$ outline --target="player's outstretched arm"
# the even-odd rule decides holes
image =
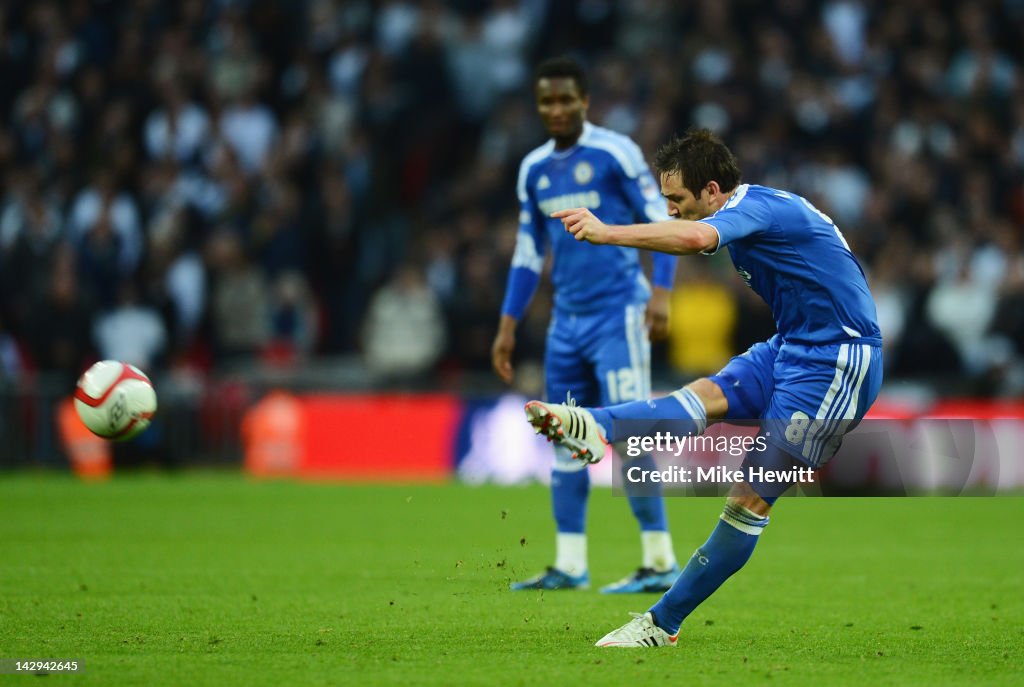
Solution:
[[[623,225],[605,225],[590,210],[583,208],[573,208],[552,213],[551,217],[560,219],[567,230],[579,241],[586,241],[596,244],[604,244],[640,248],[678,255],[686,255],[715,250],[718,246],[718,232],[706,223],[683,220],[672,220],[645,224]]]

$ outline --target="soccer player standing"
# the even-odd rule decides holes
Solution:
[[[779,334],[730,362],[716,377],[699,381],[660,399],[587,409],[531,401],[526,407],[529,421],[585,461],[599,460],[606,440],[615,440],[615,420],[681,419],[692,433],[702,433],[709,415],[722,414],[726,405],[740,405],[756,413],[767,450],[747,452],[742,468],[821,467],[836,453],[845,433],[854,428],[875,400],[882,381],[881,337],[874,304],[863,271],[833,221],[801,196],[777,189],[740,183],[740,172],[732,152],[708,130],[695,130],[659,149],[655,164],[673,221],[633,226],[608,226],[584,207],[554,212],[575,239],[603,246],[629,246],[680,254],[711,254],[727,245],[737,272],[771,307]],[[707,541],[696,551],[674,584],[648,611],[598,640],[598,647],[675,646],[681,622],[749,559],[777,498],[792,485],[745,482],[732,488],[720,520]]]
[[[643,398],[650,394],[649,339],[663,338],[667,333],[668,291],[673,283],[676,257],[658,253],[653,258],[653,292],[642,271],[638,250],[576,242],[550,214],[568,208],[587,206],[620,223],[668,220],[656,183],[638,146],[629,138],[587,122],[588,88],[584,70],[570,58],[555,58],[539,64],[535,77],[536,106],[550,140],[527,155],[521,163],[517,186],[520,209],[520,226],[492,356],[494,371],[507,383],[512,382],[515,330],[538,285],[547,249],[553,253],[554,307],[545,350],[546,394],[549,400],[570,398],[587,405],[610,404]],[[590,479],[586,463],[572,459],[570,450],[556,446],[551,483],[553,513],[557,529],[555,564],[532,579],[512,584],[512,590],[585,588],[589,586],[585,521]],[[679,573],[660,495],[628,497],[641,529],[642,563],[635,573],[601,590],[610,593],[665,591]],[[648,470],[654,463],[648,454],[630,463]]]

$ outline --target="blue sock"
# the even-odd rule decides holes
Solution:
[[[622,421],[644,421],[673,420],[673,432],[679,436],[687,434],[702,434],[707,424],[706,410],[700,398],[690,389],[682,388],[665,397],[631,402],[599,408],[588,408],[605,433],[606,438],[610,443],[625,437],[618,437],[615,424]],[[629,427],[625,433],[638,434],[637,427]]]
[[[551,491],[553,512],[558,533],[576,533],[581,534],[585,532],[586,511],[590,482],[589,472],[586,468],[574,471],[563,471],[556,468],[551,471]]]
[[[675,634],[686,617],[747,562],[769,518],[759,516],[745,508],[731,504],[727,504],[718,524],[705,544],[695,552],[674,584],[650,610],[655,617],[657,625],[670,634]]]
[[[667,531],[668,527],[662,495],[660,482],[649,482],[645,481],[637,488],[631,489],[627,486],[626,493],[633,513],[643,531]],[[623,477],[623,485],[633,484],[625,477],[627,469],[638,467],[646,474],[657,469],[656,463],[650,454],[645,454],[637,458],[630,460],[623,460],[620,467]]]

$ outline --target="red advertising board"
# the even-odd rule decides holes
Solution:
[[[449,479],[453,474],[455,433],[462,414],[462,404],[457,396],[438,394],[382,394],[378,395],[311,395],[302,397],[305,430],[298,473],[302,476],[316,478],[375,479],[428,481]]]

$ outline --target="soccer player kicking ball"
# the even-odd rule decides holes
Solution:
[[[556,58],[539,64],[534,84],[537,109],[550,140],[527,155],[521,163],[516,190],[520,201],[520,224],[497,335],[491,348],[494,371],[508,384],[512,379],[516,327],[537,288],[548,248],[553,254],[554,307],[545,350],[546,398],[566,399],[568,395],[586,405],[604,405],[642,399],[650,394],[649,340],[667,335],[668,293],[673,281],[676,258],[662,253],[652,256],[654,290],[647,284],[637,250],[575,242],[558,220],[548,217],[553,211],[582,206],[599,208],[610,220],[623,223],[668,220],[658,188],[638,146],[627,137],[586,122],[588,91],[584,70],[572,59]],[[513,590],[583,589],[589,586],[585,524],[589,485],[587,463],[571,459],[569,450],[557,446],[551,477],[552,508],[557,529],[555,564],[532,578],[511,584]],[[630,506],[640,526],[641,564],[634,573],[601,588],[604,593],[665,592],[679,574],[661,496],[645,490],[643,494],[628,494]],[[646,471],[655,467],[650,455],[642,455],[628,464]]]
[[[882,379],[882,343],[874,305],[863,271],[833,221],[801,196],[776,189],[740,183],[740,172],[732,152],[708,130],[693,130],[661,147],[654,162],[673,221],[633,226],[608,226],[584,208],[552,213],[577,240],[603,245],[631,246],[677,254],[712,254],[727,245],[737,272],[771,307],[779,334],[731,361],[716,377],[698,381],[663,398],[588,409],[531,401],[525,408],[532,426],[570,450],[576,458],[590,462],[601,459],[606,441],[616,441],[616,421],[677,419],[692,433],[702,433],[709,417],[736,417],[733,404],[761,420],[760,434],[768,450],[747,452],[742,469],[762,467],[772,470],[797,466],[819,468],[835,454],[845,433],[853,429],[876,399]],[[768,521],[771,506],[791,484],[742,482],[732,489],[717,527],[691,558],[673,586],[646,612],[598,640],[597,647],[674,646],[683,620],[747,561]]]

